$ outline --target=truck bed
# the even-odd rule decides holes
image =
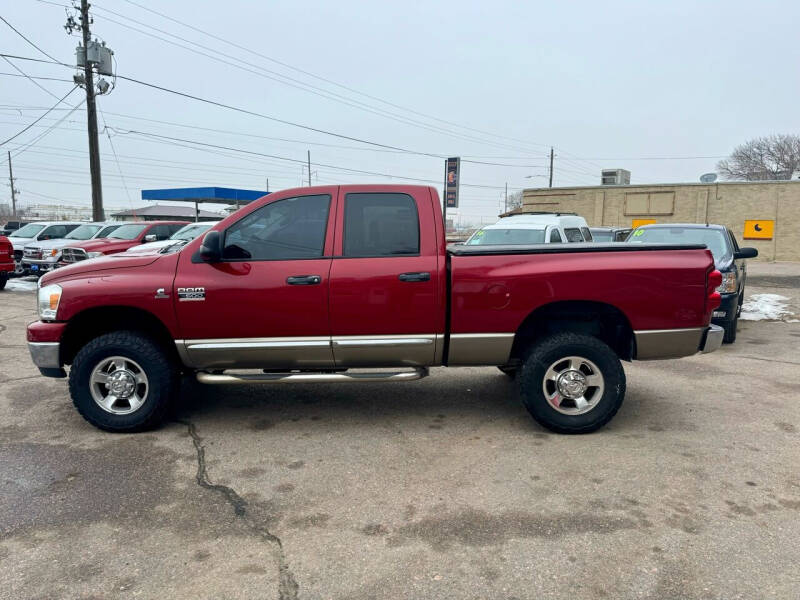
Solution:
[[[448,246],[447,250],[449,254],[458,256],[536,254],[592,253],[601,252],[665,251],[703,249],[707,247],[702,244],[675,244],[639,243],[635,244],[619,243],[562,243],[559,244],[505,245],[475,245],[453,244]]]

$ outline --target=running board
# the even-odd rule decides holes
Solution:
[[[198,382],[206,384],[248,384],[265,383],[269,384],[363,382],[414,381],[428,376],[429,370],[424,367],[417,367],[412,371],[379,372],[363,373],[290,373],[216,374],[204,372],[198,372],[196,376]]]

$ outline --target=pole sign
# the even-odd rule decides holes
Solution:
[[[447,158],[446,164],[445,183],[445,202],[447,208],[458,208],[459,177],[460,165],[460,157]]]

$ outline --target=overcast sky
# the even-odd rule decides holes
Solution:
[[[310,148],[314,183],[403,182],[403,177],[429,180],[441,188],[443,159],[423,154],[458,156],[497,165],[462,163],[461,219],[488,221],[502,205],[503,189],[546,186],[548,147],[555,146],[554,186],[598,184],[600,168],[627,168],[634,183],[696,181],[737,144],[753,136],[800,132],[800,46],[797,35],[800,1],[775,2],[473,2],[294,2],[99,0],[93,4],[93,33],[114,49],[119,74],[306,126],[421,153],[412,155],[323,134],[179,97],[118,78],[113,92],[98,99],[118,160],[105,133],[100,138],[106,206],[141,206],[140,189],[208,185],[264,189],[268,177],[271,190],[300,186],[307,176],[301,163],[193,145],[199,142],[303,161]],[[90,204],[86,126],[83,105],[34,144],[27,146],[83,99],[80,88],[35,126],[0,149],[11,150],[21,203]],[[0,14],[47,53],[70,64],[79,38],[64,32],[66,2],[4,1]],[[0,84],[0,141],[12,136],[57,101],[26,78],[1,75]],[[0,53],[47,59],[1,22]],[[71,80],[71,68],[13,60],[28,75]],[[58,99],[73,87],[68,81],[37,81]],[[333,166],[393,175],[394,179],[344,171]],[[8,63],[0,59],[0,73],[19,73]],[[187,142],[146,137],[144,133],[183,139]],[[175,21],[145,10],[149,6]],[[1,186],[4,203],[10,190]]]

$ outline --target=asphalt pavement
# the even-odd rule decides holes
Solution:
[[[751,263],[748,297],[764,293],[784,296],[788,312],[778,321],[742,321],[737,342],[712,354],[671,361],[625,364],[629,392],[617,417],[598,434],[560,437],[541,428],[524,412],[510,380],[493,368],[433,369],[429,378],[412,383],[221,387],[186,385],[177,419],[155,432],[117,436],[93,429],[73,409],[63,380],[41,378],[29,359],[24,337],[25,324],[36,318],[31,290],[0,292],[0,598],[205,598],[358,599],[479,598],[495,599],[592,598],[705,599],[798,598],[800,588],[800,321],[800,264]]]

